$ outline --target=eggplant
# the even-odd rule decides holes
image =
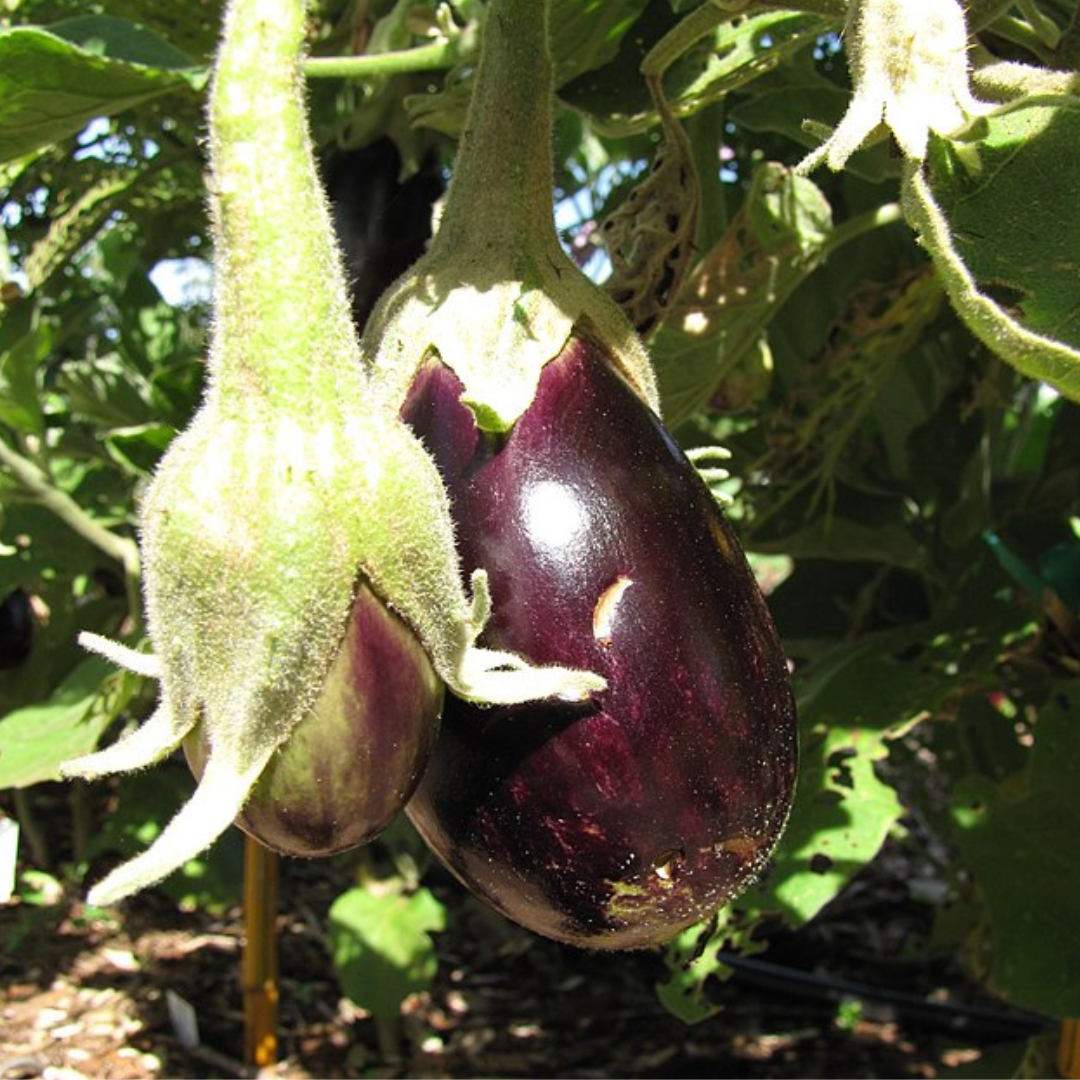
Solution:
[[[432,152],[424,155],[416,171],[402,179],[403,162],[394,141],[386,136],[357,149],[333,149],[324,158],[321,169],[336,236],[351,289],[352,319],[361,332],[378,297],[421,257],[431,237],[433,210],[445,188],[438,159]]]
[[[469,889],[512,920],[546,937],[591,949],[630,949],[658,944],[719,909],[762,873],[788,816],[797,772],[796,716],[786,660],[769,612],[736,537],[704,483],[655,414],[609,365],[605,349],[578,335],[542,372],[535,400],[507,434],[479,430],[456,375],[436,358],[419,371],[400,414],[436,461],[451,499],[463,572],[484,565],[489,575],[494,612],[481,640],[494,649],[514,650],[535,663],[560,663],[596,671],[609,685],[587,702],[554,701],[484,709],[448,693],[436,749],[406,812],[430,848]]]
[[[391,823],[414,790],[434,743],[443,699],[443,686],[414,632],[363,583],[358,592],[345,636],[315,703],[266,765],[235,822],[241,829],[280,854],[309,858],[329,856],[369,842]],[[201,779],[210,749],[205,727],[201,723],[182,743],[188,763],[197,779]]]
[[[32,649],[34,619],[29,595],[23,588],[19,587],[10,592],[0,603],[0,670],[6,670],[18,667],[27,659]]]

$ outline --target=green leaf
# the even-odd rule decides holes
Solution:
[[[350,999],[380,1019],[397,1017],[405,997],[429,988],[437,969],[437,959],[431,934],[445,928],[445,909],[426,888],[407,896],[397,892],[378,893],[362,888],[353,888],[339,896],[332,906],[329,915],[330,947],[335,970],[343,990]]]
[[[992,954],[992,978],[995,987],[1019,1005],[1051,1015],[1080,1016],[1080,988],[1074,975],[1080,965],[1080,861],[1076,857],[1076,840],[1080,827],[1080,680],[1059,685],[1038,713],[1026,781],[1018,786],[1013,778],[999,784],[984,776],[970,776],[957,787],[953,796],[952,815],[960,848],[975,877],[990,914]]]
[[[555,83],[557,87],[588,71],[607,63],[616,55],[622,38],[638,19],[647,4],[647,0],[606,0],[599,4],[592,0],[552,0],[550,16],[551,51],[555,66]]]
[[[902,808],[893,789],[880,780],[873,766],[888,755],[888,745],[962,693],[996,686],[994,672],[1006,642],[1029,627],[1027,607],[987,596],[988,578],[980,574],[967,583],[957,582],[957,607],[949,618],[866,635],[857,641],[835,645],[796,675],[796,690],[802,739],[798,786],[789,825],[776,852],[772,873],[737,902],[737,907],[760,913],[777,912],[796,927],[816,915],[875,854],[900,819]]]
[[[63,36],[64,24],[51,31],[36,27],[17,27],[0,33],[0,162],[20,157],[42,146],[63,140],[77,133],[93,118],[113,115],[155,97],[183,87],[200,89],[206,75],[159,41],[151,48],[152,34],[119,20],[101,18],[79,19],[67,24],[67,32],[82,38],[82,45]]]
[[[681,114],[695,112],[773,70],[837,25],[835,20],[787,11],[764,12],[724,23],[671,68],[671,83],[680,87],[672,96],[672,107]]]
[[[99,14],[91,14],[56,22],[48,27],[49,32],[70,42],[88,53],[142,67],[184,72],[195,78],[198,67],[192,59],[142,26],[125,19]]]
[[[671,63],[664,80],[666,93],[675,113],[689,116],[768,73],[836,25],[832,19],[789,12],[766,12],[722,23],[688,46],[680,57]],[[631,34],[626,35],[616,56],[606,65],[560,87],[560,95],[572,105],[591,114],[595,125],[606,134],[624,136],[653,128],[659,121],[639,73],[643,52],[675,24],[662,4],[649,5]]]
[[[1080,204],[1080,99],[1063,99],[1061,105],[1019,108],[988,120],[989,134],[974,145],[935,139],[930,160],[930,180],[934,195],[950,223],[957,252],[986,291],[1000,290],[1000,302],[1027,328],[1080,349],[1080,222],[1062,209]],[[1030,197],[1037,185],[1039,197]]]
[[[56,688],[46,701],[18,709],[0,719],[0,788],[26,787],[38,782],[60,779],[60,763],[95,749],[100,736],[131,698],[138,682],[101,659],[91,658],[79,664]]]
[[[1069,209],[1080,202],[1080,98],[1059,98],[1052,103],[1021,104],[986,120],[987,133],[975,143],[932,138],[925,172],[911,167],[905,179],[905,211],[930,253],[961,318],[988,347],[1030,377],[1043,379],[1074,400],[1080,400],[1080,226]]]
[[[16,430],[27,432],[39,432],[43,424],[38,376],[39,367],[49,356],[55,342],[55,329],[49,322],[40,318],[38,306],[28,299],[23,299],[6,309],[0,319],[0,420]]]
[[[149,476],[176,434],[176,429],[170,425],[159,423],[148,423],[109,431],[104,437],[105,446],[110,457],[130,475],[141,477]]]
[[[720,911],[714,920],[688,928],[665,946],[664,960],[668,970],[668,977],[656,985],[657,998],[665,1008],[684,1023],[695,1024],[715,1016],[723,1008],[711,999],[706,991],[709,981],[715,978],[723,981],[730,977],[732,969],[723,958],[724,951],[736,951],[740,955],[749,955],[764,951],[767,943],[753,937],[754,922],[746,920],[742,911],[732,906]]]
[[[753,375],[752,361],[762,358],[762,335],[786,299],[820,264],[831,230],[831,209],[816,185],[775,163],[766,162],[755,173],[747,199],[721,240],[704,255],[689,277],[663,327],[651,344],[666,424],[674,429],[710,400],[733,377],[740,385]]]

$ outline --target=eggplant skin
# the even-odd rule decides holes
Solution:
[[[390,611],[366,584],[360,584],[345,635],[315,705],[271,759],[235,824],[279,854],[304,857],[326,857],[367,843],[392,822],[414,791],[436,740],[443,700],[443,686],[415,635],[403,621]],[[196,778],[200,778],[209,750],[201,725],[184,742],[185,755]]]
[[[534,403],[506,436],[496,439],[477,430],[455,374],[436,360],[420,371],[402,412],[442,470],[450,497],[465,574],[482,565],[489,573],[494,610],[482,643],[520,653],[535,663],[560,663],[597,671],[610,684],[588,704],[557,702],[483,709],[448,695],[438,744],[406,812],[428,845],[469,889],[512,920],[549,938],[591,949],[633,949],[659,944],[722,907],[762,873],[789,814],[797,766],[796,722],[786,657],[745,555],[707,488],[655,415],[608,364],[600,347],[575,337],[560,356],[544,369]]]
[[[32,649],[34,633],[34,619],[30,597],[24,589],[17,587],[0,601],[0,671],[16,668],[26,661]]]

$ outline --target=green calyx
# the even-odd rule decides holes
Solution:
[[[234,820],[272,756],[314,707],[341,648],[359,585],[364,581],[417,635],[439,676],[463,698],[506,704],[553,696],[584,697],[606,685],[597,675],[554,667],[535,669],[517,657],[476,647],[490,607],[485,575],[477,571],[470,596],[463,590],[446,495],[436,468],[414,436],[372,391],[351,322],[348,294],[309,140],[300,74],[305,0],[230,0],[210,98],[211,197],[215,237],[215,316],[206,400],[190,427],[172,443],[146,493],[140,516],[145,598],[152,658],[94,638],[85,643],[132,670],[161,679],[158,709],[138,730],[101,752],[67,763],[64,773],[88,778],[150,765],[172,751],[199,725],[209,749],[197,791],[150,849],[118,868],[90,892],[92,903],[109,904],[160,879],[208,846]]]
[[[823,163],[839,172],[850,157],[884,126],[890,130],[906,159],[919,162],[925,158],[930,131],[946,135],[962,128],[973,118],[987,111],[988,106],[974,98],[969,83],[969,45],[964,6],[959,0],[922,0],[918,5],[907,0],[852,0],[844,30],[854,91],[846,113],[832,135],[796,167],[804,176]]]
[[[655,380],[645,347],[618,306],[578,268],[561,247],[554,225],[552,199],[552,70],[548,47],[548,0],[491,0],[483,29],[482,50],[468,117],[443,215],[428,253],[384,295],[368,323],[364,341],[379,392],[390,407],[399,408],[420,366],[434,354],[458,375],[465,387],[463,398],[485,430],[506,431],[532,403],[543,366],[559,356],[573,332],[583,332],[604,345],[616,366],[654,410],[659,411]]]

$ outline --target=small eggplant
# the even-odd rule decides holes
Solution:
[[[415,634],[365,584],[360,585],[344,638],[314,703],[266,765],[235,822],[238,826],[280,854],[309,858],[327,856],[367,843],[391,823],[415,788],[434,742],[443,699],[443,686]],[[201,778],[211,749],[204,724],[198,724],[182,745],[195,778]]]
[[[789,815],[796,773],[795,713],[786,661],[767,608],[742,551],[705,484],[650,409],[609,364],[603,349],[577,336],[542,373],[533,403],[505,435],[479,431],[456,375],[435,359],[420,371],[401,413],[438,464],[451,499],[463,569],[487,568],[495,612],[481,639],[491,648],[517,651],[536,663],[559,663],[598,672],[609,685],[591,700],[481,709],[448,694],[439,740],[407,813],[427,843],[470,890],[533,932],[596,950],[644,947],[665,941],[729,901],[761,873]]]

